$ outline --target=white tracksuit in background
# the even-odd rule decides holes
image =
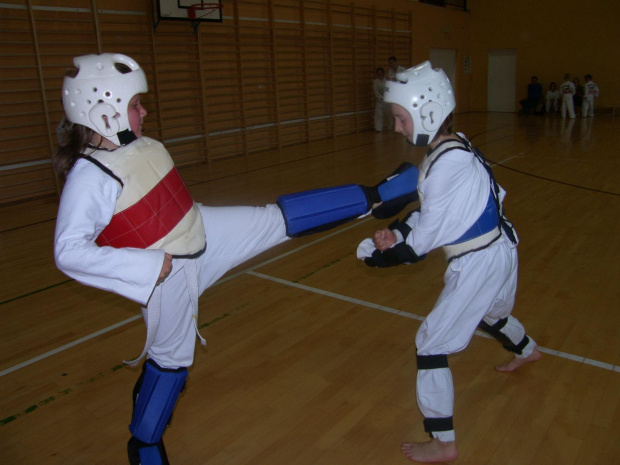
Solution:
[[[585,85],[585,92],[582,109],[582,117],[594,116],[594,101],[599,95],[599,89],[597,85],[592,81],[588,81]]]
[[[560,91],[562,95],[562,118],[566,118],[566,113],[568,110],[569,118],[575,118],[573,95],[575,94],[576,90],[574,85],[571,81],[567,80],[560,87]]]

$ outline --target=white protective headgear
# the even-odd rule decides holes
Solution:
[[[137,138],[131,129],[128,117],[128,106],[131,99],[137,94],[146,93],[148,88],[145,74],[136,61],[126,55],[111,53],[105,53],[100,55],[87,55],[74,58],[73,62],[78,71],[74,77],[68,76],[64,78],[62,100],[67,119],[71,122],[85,126],[90,128],[119,146],[126,145]],[[119,63],[129,68],[129,72],[122,68],[116,68]]]
[[[450,81],[442,69],[434,69],[428,60],[418,65],[396,75],[397,82],[387,81],[385,87],[384,102],[398,104],[409,112],[413,121],[412,143],[417,146],[425,146],[430,144],[443,122],[454,109],[456,105],[453,91]]]

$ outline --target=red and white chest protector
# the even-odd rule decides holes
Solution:
[[[100,246],[111,246],[117,248],[129,247],[147,249],[162,249],[175,256],[183,256],[195,254],[204,249],[206,241],[202,219],[197,206],[175,167],[170,155],[161,143],[147,137],[142,137],[130,144],[110,152],[100,150],[90,155],[113,172],[124,184],[122,191],[116,202],[115,212],[110,222],[95,241]]]

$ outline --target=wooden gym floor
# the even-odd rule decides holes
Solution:
[[[440,291],[445,264],[442,251],[434,251],[422,264],[372,270],[355,258],[356,244],[389,221],[362,219],[325,233],[292,240],[239,267],[201,296],[200,327],[209,345],[197,346],[195,363],[165,439],[172,464],[357,465],[405,464],[398,445],[404,440],[426,440],[415,398],[415,333]],[[492,368],[511,357],[496,341],[475,335],[468,349],[450,358],[456,389],[455,423],[461,464],[561,464],[616,464],[620,455],[620,238],[620,161],[616,137],[620,119],[609,117],[569,120],[551,117],[476,113],[457,115],[455,128],[466,133],[495,166],[495,175],[509,194],[504,205],[520,236],[520,285],[514,312],[544,352],[542,360],[507,375]],[[43,199],[0,208],[0,464],[126,464],[125,448],[131,411],[131,392],[139,370],[123,367],[120,361],[139,354],[146,335],[137,305],[111,294],[82,286],[58,272],[51,256],[57,199]],[[425,150],[408,146],[400,135],[385,133],[364,133],[234,160],[215,168],[196,166],[180,170],[196,199],[208,205],[259,205],[272,202],[282,193],[351,182],[374,184],[406,159],[419,164]]]

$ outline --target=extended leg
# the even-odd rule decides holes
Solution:
[[[371,187],[353,184],[317,189],[279,196],[277,204],[282,211],[286,224],[286,229],[288,237],[297,237],[329,229],[358,217],[367,214],[374,206],[373,215],[378,218],[386,218],[394,215],[400,211],[409,203],[418,199],[417,189],[418,169],[409,163],[403,163],[396,171],[376,185]]]
[[[281,210],[286,224],[286,232],[289,237],[298,237],[329,229],[365,214],[371,209],[374,202],[371,193],[368,188],[354,184],[318,189],[279,196],[277,203]]]
[[[172,370],[164,369],[151,360],[147,360],[143,367],[143,371],[134,388],[134,406],[132,420],[129,426],[132,437],[128,443],[128,457],[131,465],[168,465],[168,461],[162,438],[163,433],[170,420],[177,400],[184,387],[187,376],[187,369],[183,368]]]

